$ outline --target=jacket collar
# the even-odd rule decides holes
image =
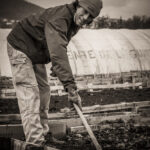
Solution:
[[[75,15],[76,10],[74,2],[70,4],[67,4],[67,7],[72,17],[74,18],[74,13]]]
[[[77,26],[74,22],[74,15],[76,11],[76,9],[75,2],[74,2],[70,4],[67,4],[67,7],[71,15],[72,19],[72,29],[73,27],[76,32],[81,28]]]

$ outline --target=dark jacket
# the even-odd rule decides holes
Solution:
[[[51,60],[52,64],[54,73],[55,73],[64,86],[66,91],[70,88],[76,88],[75,82],[72,73],[67,54],[67,46],[72,36],[76,34],[79,28],[75,25],[73,20],[75,11],[76,11],[75,4],[76,3],[72,3],[47,9],[37,14],[34,14],[24,19],[17,23],[10,33],[7,38],[8,42],[15,48],[20,51],[25,53],[31,60],[33,64],[45,64],[50,62]]]

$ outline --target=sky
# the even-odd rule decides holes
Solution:
[[[142,15],[150,16],[150,0],[103,0],[103,8],[100,14],[100,16],[108,16],[112,18],[120,18],[120,15],[123,19],[127,19],[130,18],[134,15],[144,16]],[[42,7],[46,8],[55,6],[63,4],[72,2],[74,0],[25,0],[27,1],[35,4]]]

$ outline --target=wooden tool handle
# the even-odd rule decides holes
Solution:
[[[96,148],[96,150],[102,150],[102,148],[99,144],[95,136],[92,131],[85,118],[83,114],[79,108],[78,105],[77,106],[74,102],[73,104],[75,108],[83,123],[88,132],[88,133],[90,136],[90,137]]]

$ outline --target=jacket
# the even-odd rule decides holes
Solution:
[[[54,73],[55,73],[64,86],[64,87],[67,92],[69,88],[73,88],[76,89],[76,86],[72,72],[69,62],[67,54],[67,46],[71,38],[71,37],[75,35],[79,29],[75,24],[73,18],[74,18],[74,14],[76,10],[75,5],[75,3],[70,3],[72,4],[68,4],[55,7],[46,9],[38,14],[34,14],[30,16],[25,18],[17,23],[14,27],[10,33],[7,38],[8,42],[15,48],[20,51],[26,54],[31,60],[33,64],[45,64],[50,62],[51,60]]]

